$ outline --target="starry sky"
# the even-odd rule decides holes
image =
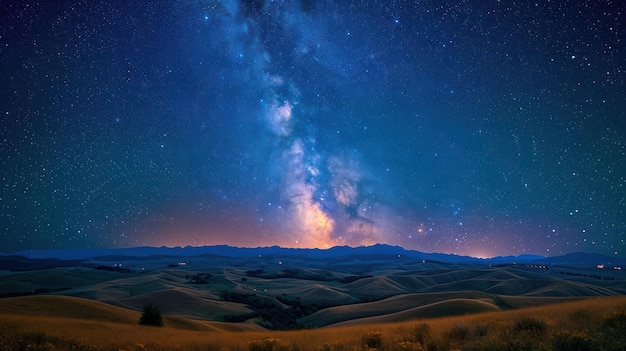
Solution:
[[[621,1],[549,0],[525,1],[275,0],[19,1],[0,3],[0,253],[31,249],[212,245],[309,247],[354,246],[385,243],[422,251],[451,253],[481,257],[526,254],[556,255],[584,251],[626,257],[626,97],[625,9]]]

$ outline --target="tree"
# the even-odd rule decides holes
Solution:
[[[163,322],[161,313],[159,307],[154,304],[150,303],[144,306],[142,315],[138,322],[140,325],[149,326],[156,326],[160,327],[163,326]]]

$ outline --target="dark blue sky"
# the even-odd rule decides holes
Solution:
[[[0,13],[0,252],[45,248],[212,245],[319,247],[389,243],[423,251],[485,256],[529,253],[551,255],[580,251],[626,256],[626,109],[623,5],[612,1],[230,1],[146,1],[142,2],[67,1],[2,1]]]

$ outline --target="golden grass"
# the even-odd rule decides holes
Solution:
[[[88,299],[67,296],[45,295],[18,297],[0,299],[0,313],[5,314],[23,314],[37,316],[64,317],[77,318],[94,321],[106,321],[122,323],[134,323],[140,316],[139,312],[119,307]]]
[[[364,350],[372,347],[381,350],[448,350],[455,349],[496,350],[515,349],[542,350],[561,350],[581,346],[591,349],[619,350],[620,345],[625,342],[622,328],[626,328],[626,296],[591,299],[539,307],[433,319],[422,319],[399,323],[374,324],[295,331],[249,331],[256,327],[252,324],[236,324],[204,322],[165,317],[165,327],[161,328],[140,326],[135,323],[118,322],[2,312],[0,316],[0,350],[24,348],[19,342],[30,343],[32,349],[116,350],[136,351],[141,350],[246,350],[255,351],[274,350]],[[228,331],[228,325],[247,331]],[[618,312],[618,319],[610,319]]]

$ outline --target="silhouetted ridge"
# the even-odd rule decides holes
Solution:
[[[89,260],[109,261],[120,260],[133,260],[133,258],[169,258],[176,259],[210,255],[235,258],[250,257],[302,257],[314,259],[328,259],[348,257],[360,257],[365,260],[390,259],[396,258],[459,264],[467,263],[488,265],[497,264],[536,264],[551,265],[592,266],[599,265],[626,266],[626,258],[614,257],[597,254],[575,253],[552,257],[525,254],[518,256],[502,256],[484,259],[460,255],[437,253],[426,253],[386,244],[377,244],[372,246],[351,247],[345,246],[338,246],[327,249],[321,249],[285,248],[277,246],[252,248],[236,247],[225,245],[208,246],[164,247],[143,247],[108,249],[69,249],[47,250],[32,250],[22,251],[11,255],[5,254],[0,254],[0,259],[4,266],[13,265],[7,257],[23,257],[14,259],[17,263],[26,260],[47,260],[74,261],[73,264]],[[41,266],[49,266],[53,264],[66,267],[65,263],[54,261],[41,261]],[[23,266],[33,265],[37,266],[35,262],[22,262]]]

